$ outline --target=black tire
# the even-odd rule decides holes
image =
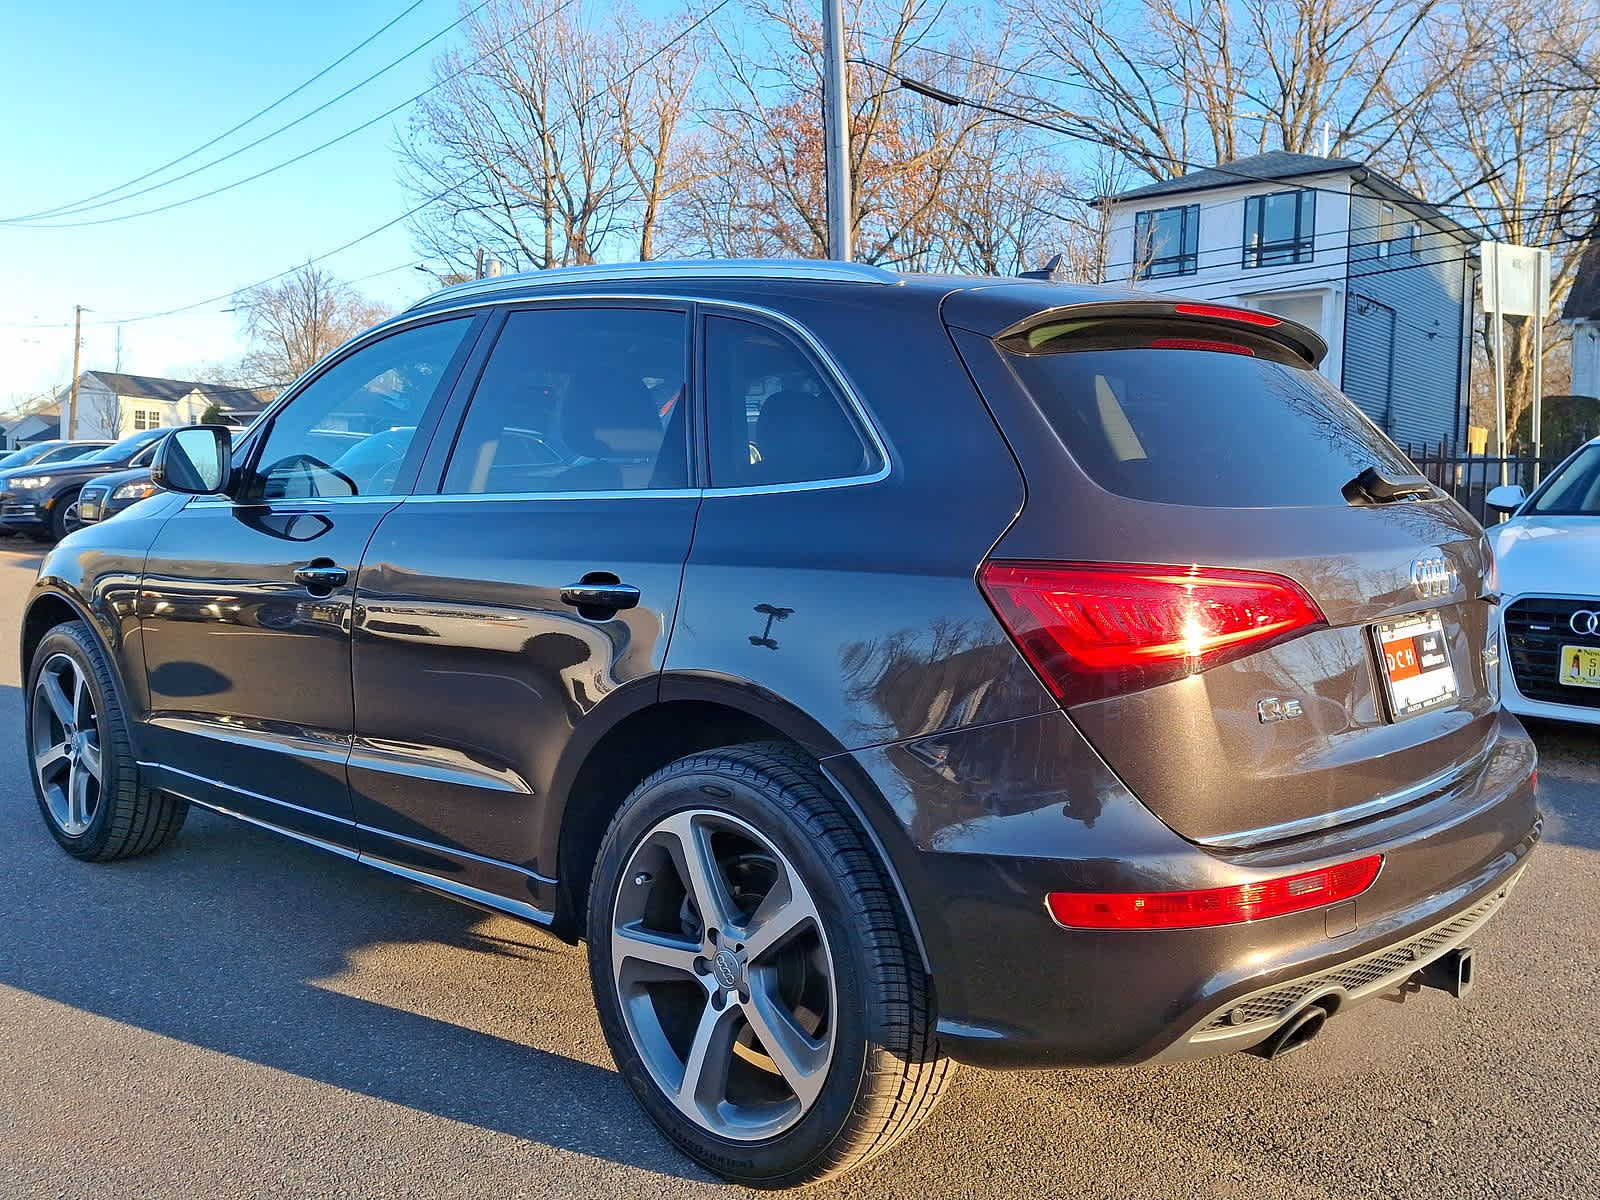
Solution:
[[[127,720],[107,657],[85,623],[72,621],[52,628],[42,639],[30,663],[24,707],[26,747],[30,762],[37,762],[37,748],[61,736],[60,722],[50,726],[49,700],[41,694],[41,677],[47,665],[64,671],[63,656],[79,672],[93,722],[100,774],[86,828],[69,830],[52,806],[43,772],[36,764],[29,771],[39,809],[52,835],[67,853],[88,861],[108,861],[145,854],[165,844],[180,830],[188,811],[188,802],[149,787],[141,780]]]
[[[77,502],[77,492],[59,497],[52,509],[49,524],[49,538],[54,541],[60,541],[72,531],[72,520]]]
[[[892,1146],[929,1115],[955,1071],[937,1045],[934,993],[893,885],[854,818],[807,755],[787,744],[751,744],[705,752],[670,764],[639,785],[620,809],[603,839],[592,881],[588,917],[588,955],[601,1024],[618,1067],[644,1108],[671,1140],[701,1165],[731,1181],[762,1187],[793,1187],[847,1171]],[[629,866],[674,815],[683,821],[691,811],[713,821],[723,813],[770,841],[796,872],[818,917],[824,956],[831,960],[834,1012],[828,1019],[833,1043],[819,1092],[793,1124],[762,1140],[732,1140],[682,1111],[656,1080],[628,1029],[613,957],[613,928],[621,887],[652,879]],[[696,957],[694,971],[710,977],[715,963]]]

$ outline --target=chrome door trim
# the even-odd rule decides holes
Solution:
[[[524,902],[509,899],[503,896],[383,859],[361,854],[357,860],[364,865],[387,872],[429,889],[458,900],[521,918],[537,925],[548,926],[554,922],[554,914]]]
[[[141,770],[153,771],[163,775],[174,775],[224,791],[351,828],[357,828],[355,820],[308,808],[283,800],[158,762],[141,760],[137,763]],[[235,815],[270,828],[278,828],[269,823],[256,820],[241,813],[237,814],[213,804],[198,800],[191,796],[184,796],[185,799]],[[292,836],[301,836],[293,831],[282,830]]]
[[[542,884],[554,885],[557,881],[539,873],[506,861],[476,854],[457,847],[448,846],[398,833],[376,826],[361,824],[356,826],[360,833],[367,833],[442,855],[464,859],[516,873]],[[363,852],[363,861],[367,861],[371,856]]]

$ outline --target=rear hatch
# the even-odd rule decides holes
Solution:
[[[995,333],[951,332],[1023,466],[1029,500],[980,573],[989,602],[1074,721],[1139,798],[1182,836],[1218,846],[1257,845],[1371,817],[1463,785],[1481,764],[1496,723],[1488,546],[1480,528],[1457,504],[1419,479],[1407,458],[1313,367],[1322,345],[1308,330],[1268,317],[1199,304],[1080,304],[1033,315]]]

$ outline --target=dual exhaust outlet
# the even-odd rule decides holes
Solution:
[[[1301,1008],[1263,1042],[1251,1048],[1251,1052],[1275,1061],[1304,1047],[1320,1032],[1337,1003],[1333,997],[1325,997]],[[1439,989],[1458,999],[1464,999],[1472,989],[1474,978],[1474,951],[1469,947],[1458,947],[1427,964],[1414,974],[1406,984]]]

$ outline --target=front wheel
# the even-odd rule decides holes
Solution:
[[[78,517],[78,497],[74,494],[70,499],[64,498],[56,504],[50,518],[49,531],[54,541],[59,541],[82,525]]]
[[[622,1074],[661,1129],[696,1161],[730,1180],[765,1187],[794,1186],[847,1170],[894,1144],[929,1114],[953,1071],[937,1046],[932,992],[894,888],[852,818],[808,757],[788,746],[762,744],[708,752],[675,762],[641,784],[620,809],[602,844],[591,889],[588,940],[592,982],[604,1032]]]

